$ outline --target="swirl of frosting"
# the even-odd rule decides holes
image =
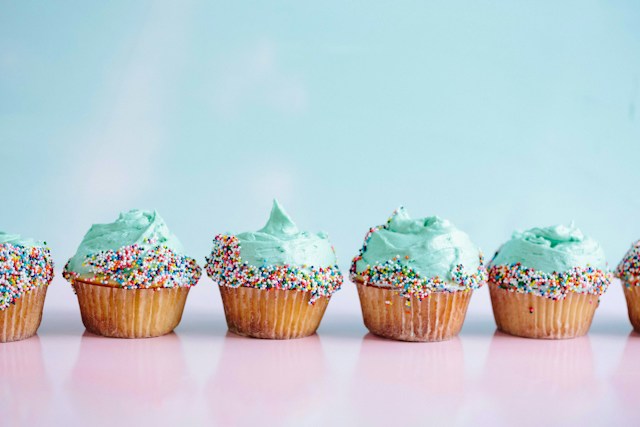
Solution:
[[[236,235],[240,246],[240,255],[245,263],[258,267],[273,265],[287,265],[325,267],[334,266],[337,262],[335,253],[326,233],[312,233],[299,230],[296,225],[277,200],[274,201],[269,219],[263,228],[255,232],[245,232]]]
[[[603,249],[595,240],[585,235],[573,223],[568,226],[558,225],[541,228],[534,228],[521,232],[514,232],[511,239],[502,245],[492,260],[490,265],[510,265],[519,264],[524,267],[547,273],[565,272],[576,267],[583,268],[590,267],[602,270],[607,270],[607,265]]]
[[[0,310],[4,310],[14,304],[18,298],[37,287],[49,285],[53,277],[54,266],[50,252],[45,243],[22,237],[18,235],[0,232]]]
[[[156,211],[134,210],[120,214],[114,223],[92,225],[84,237],[74,256],[70,259],[65,267],[63,274],[70,282],[79,277],[100,282],[115,282],[124,288],[170,287],[177,286],[194,286],[200,277],[201,271],[195,260],[184,255],[182,245],[178,239],[168,228],[165,222]]]
[[[356,272],[361,273],[369,266],[385,262],[397,257],[400,263],[404,264],[416,271],[420,275],[427,278],[433,277],[450,278],[457,265],[462,265],[470,271],[476,271],[480,265],[479,257],[480,251],[472,242],[467,234],[458,229],[450,222],[437,216],[412,219],[404,207],[400,207],[391,217],[386,228],[380,228],[370,234],[369,239],[362,251],[361,258],[355,262]]]
[[[8,243],[17,246],[32,248],[35,247],[42,248],[46,246],[46,242],[39,241],[29,238],[25,238],[18,234],[12,234],[0,231],[0,244]]]
[[[405,294],[413,294],[421,298],[434,291],[453,291],[476,288],[482,285],[486,277],[479,249],[472,242],[467,234],[458,229],[449,221],[436,216],[412,219],[404,208],[400,207],[394,212],[385,225],[370,229],[359,255],[354,258],[351,269],[352,278],[365,277],[367,282],[380,286],[402,288]]]

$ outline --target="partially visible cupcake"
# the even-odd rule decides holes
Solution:
[[[212,253],[207,259],[206,272],[219,285],[229,330],[235,334],[259,338],[278,339],[300,338],[311,335],[317,330],[331,296],[340,289],[343,279],[337,264],[335,252],[325,233],[314,233],[300,231],[278,202],[274,201],[270,217],[266,225],[258,231],[241,233],[236,235],[224,234],[214,236]]]
[[[163,219],[154,211],[133,210],[121,214],[114,223],[93,225],[85,235],[76,253],[68,262],[64,269],[63,275],[72,285],[77,295],[83,323],[89,332],[109,337],[132,338],[155,337],[171,332],[180,322],[189,289],[197,283],[201,275],[201,270],[194,259],[185,255],[181,244],[175,235],[170,232]]]
[[[487,279],[481,253],[466,234],[458,229],[450,222],[436,216],[414,219],[401,207],[393,213],[386,224],[372,228],[368,232],[359,254],[353,260],[350,272],[351,280],[357,285],[365,325],[373,334],[392,339],[407,341],[440,341],[449,339],[457,335],[462,327],[473,290],[483,285]]]
[[[586,236],[572,224],[568,226],[559,225],[513,233],[512,238],[500,247],[489,266],[489,286],[494,314],[498,329],[508,334],[531,338],[560,339],[585,335],[589,329],[600,297],[609,286],[612,276],[608,269],[603,248],[593,239]]]
[[[632,246],[618,265],[615,272],[615,276],[621,280],[627,304],[629,319],[635,331],[640,333],[640,241],[636,241]]]
[[[52,280],[54,266],[49,249],[44,242],[39,242],[16,235],[0,232],[0,342],[7,342],[25,339],[35,335],[40,324],[47,288]]]

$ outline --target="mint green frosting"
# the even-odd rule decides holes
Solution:
[[[101,251],[110,250],[117,250],[123,247],[135,244],[146,249],[153,249],[159,245],[166,246],[178,254],[183,254],[183,247],[178,239],[168,228],[164,221],[156,211],[148,211],[135,209],[120,214],[115,222],[106,224],[94,224],[85,235],[76,253],[69,261],[66,269],[80,275],[85,274],[91,274],[91,270],[87,267],[82,265],[88,255]]]
[[[273,207],[268,221],[263,228],[255,232],[245,232],[237,235],[240,246],[240,254],[242,261],[257,267],[276,265],[285,265],[315,267],[326,267],[333,266],[337,263],[335,253],[326,233],[312,233],[299,230],[296,225],[278,202],[274,200]]]
[[[388,225],[373,232],[370,236],[361,258],[356,263],[356,272],[361,273],[370,265],[382,263],[397,257],[400,263],[409,267],[425,278],[432,278],[437,276],[444,280],[451,279],[453,271],[457,265],[462,265],[468,273],[475,273],[480,265],[480,252],[477,246],[473,244],[468,235],[457,228],[450,222],[437,216],[413,219],[404,208],[400,207],[390,219]]]
[[[44,247],[46,243],[39,241],[29,238],[25,238],[17,234],[11,234],[1,231],[0,232],[0,244],[8,243],[17,246],[27,247],[31,248],[36,247]]]
[[[607,270],[607,265],[604,252],[600,245],[593,239],[586,236],[573,223],[568,226],[558,225],[541,228],[534,228],[521,232],[517,231],[513,233],[512,238],[501,246],[490,265],[508,265],[519,263],[525,267],[548,273],[567,271],[574,267],[591,267],[603,270]]]

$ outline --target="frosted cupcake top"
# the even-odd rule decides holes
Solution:
[[[298,290],[311,292],[311,302],[322,296],[329,297],[340,288],[343,279],[338,267],[335,252],[326,233],[313,233],[299,230],[293,221],[278,202],[274,200],[270,216],[265,226],[256,232],[246,232],[235,235],[229,234],[221,234],[214,237],[211,255],[207,259],[206,271],[211,278],[221,286],[237,287],[241,286],[268,289]]]
[[[84,237],[76,253],[69,261],[65,267],[63,274],[70,281],[80,278],[93,282],[114,283],[125,288],[136,288],[190,286],[195,285],[200,277],[201,271],[195,260],[184,255],[182,245],[178,239],[168,228],[164,221],[156,211],[147,211],[134,209],[120,214],[114,223],[92,225]]]
[[[640,240],[634,243],[625,255],[616,268],[615,275],[628,285],[632,284],[636,285],[640,284]]]
[[[0,231],[0,311],[8,308],[26,293],[39,287],[49,285],[53,278],[54,266],[50,252],[45,243],[28,238],[24,238],[16,234],[10,234]]]
[[[588,293],[600,295],[606,290],[611,280],[611,275],[608,269],[603,249],[595,240],[583,234],[573,223],[569,225],[557,225],[514,232],[511,239],[501,246],[490,263],[490,280],[507,289],[549,297],[555,299],[562,299],[569,292]]]
[[[483,284],[486,277],[482,262],[482,256],[480,251],[467,234],[458,229],[450,222],[437,216],[412,219],[404,208],[400,207],[392,215],[386,224],[371,228],[365,238],[365,242],[358,256],[353,259],[351,270],[352,280],[361,280],[370,285],[396,288],[406,295],[413,294],[421,298],[435,291],[454,291],[477,288]]]
[[[259,267],[270,265],[283,265],[325,267],[334,266],[337,262],[335,253],[326,233],[322,232],[314,233],[299,230],[296,225],[278,201],[274,200],[269,219],[263,228],[254,232],[244,232],[236,235],[240,248],[240,255],[244,261],[251,265]]]
[[[595,240],[585,235],[573,224],[567,225],[557,225],[514,232],[511,239],[504,244],[498,251],[491,263],[493,265],[506,265],[519,263],[526,267],[549,273],[565,271],[575,267],[592,267],[598,269],[606,269],[607,265],[603,249]]]
[[[0,230],[0,244],[9,244],[26,248],[43,248],[46,246],[45,242],[35,240],[31,238],[25,238],[18,234],[10,234]]]

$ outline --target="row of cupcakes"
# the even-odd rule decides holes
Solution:
[[[601,295],[607,290],[613,275],[608,269],[601,245],[572,225],[537,228],[514,233],[511,239],[502,245],[485,268],[481,252],[468,235],[438,216],[414,219],[401,207],[382,225],[370,229],[350,269],[350,277],[357,287],[365,326],[375,335],[403,341],[442,341],[459,334],[473,291],[488,283],[497,329],[516,336],[553,339],[569,338],[587,334]],[[68,261],[63,272],[77,296],[83,323],[89,332],[109,337],[136,338],[159,336],[171,332],[180,322],[189,289],[199,281],[202,272],[196,261],[184,254],[183,246],[156,212],[134,210],[121,214],[114,223],[93,225],[84,237],[75,255]],[[343,277],[337,265],[335,252],[325,233],[301,232],[276,200],[267,224],[259,231],[216,235],[204,269],[219,286],[229,330],[239,335],[275,339],[299,338],[315,333],[333,294],[342,287]],[[53,277],[53,264],[47,244],[0,232],[0,342],[20,340],[34,335],[39,327],[47,288]],[[624,285],[630,320],[636,330],[640,330],[640,243],[635,243],[614,272]]]

